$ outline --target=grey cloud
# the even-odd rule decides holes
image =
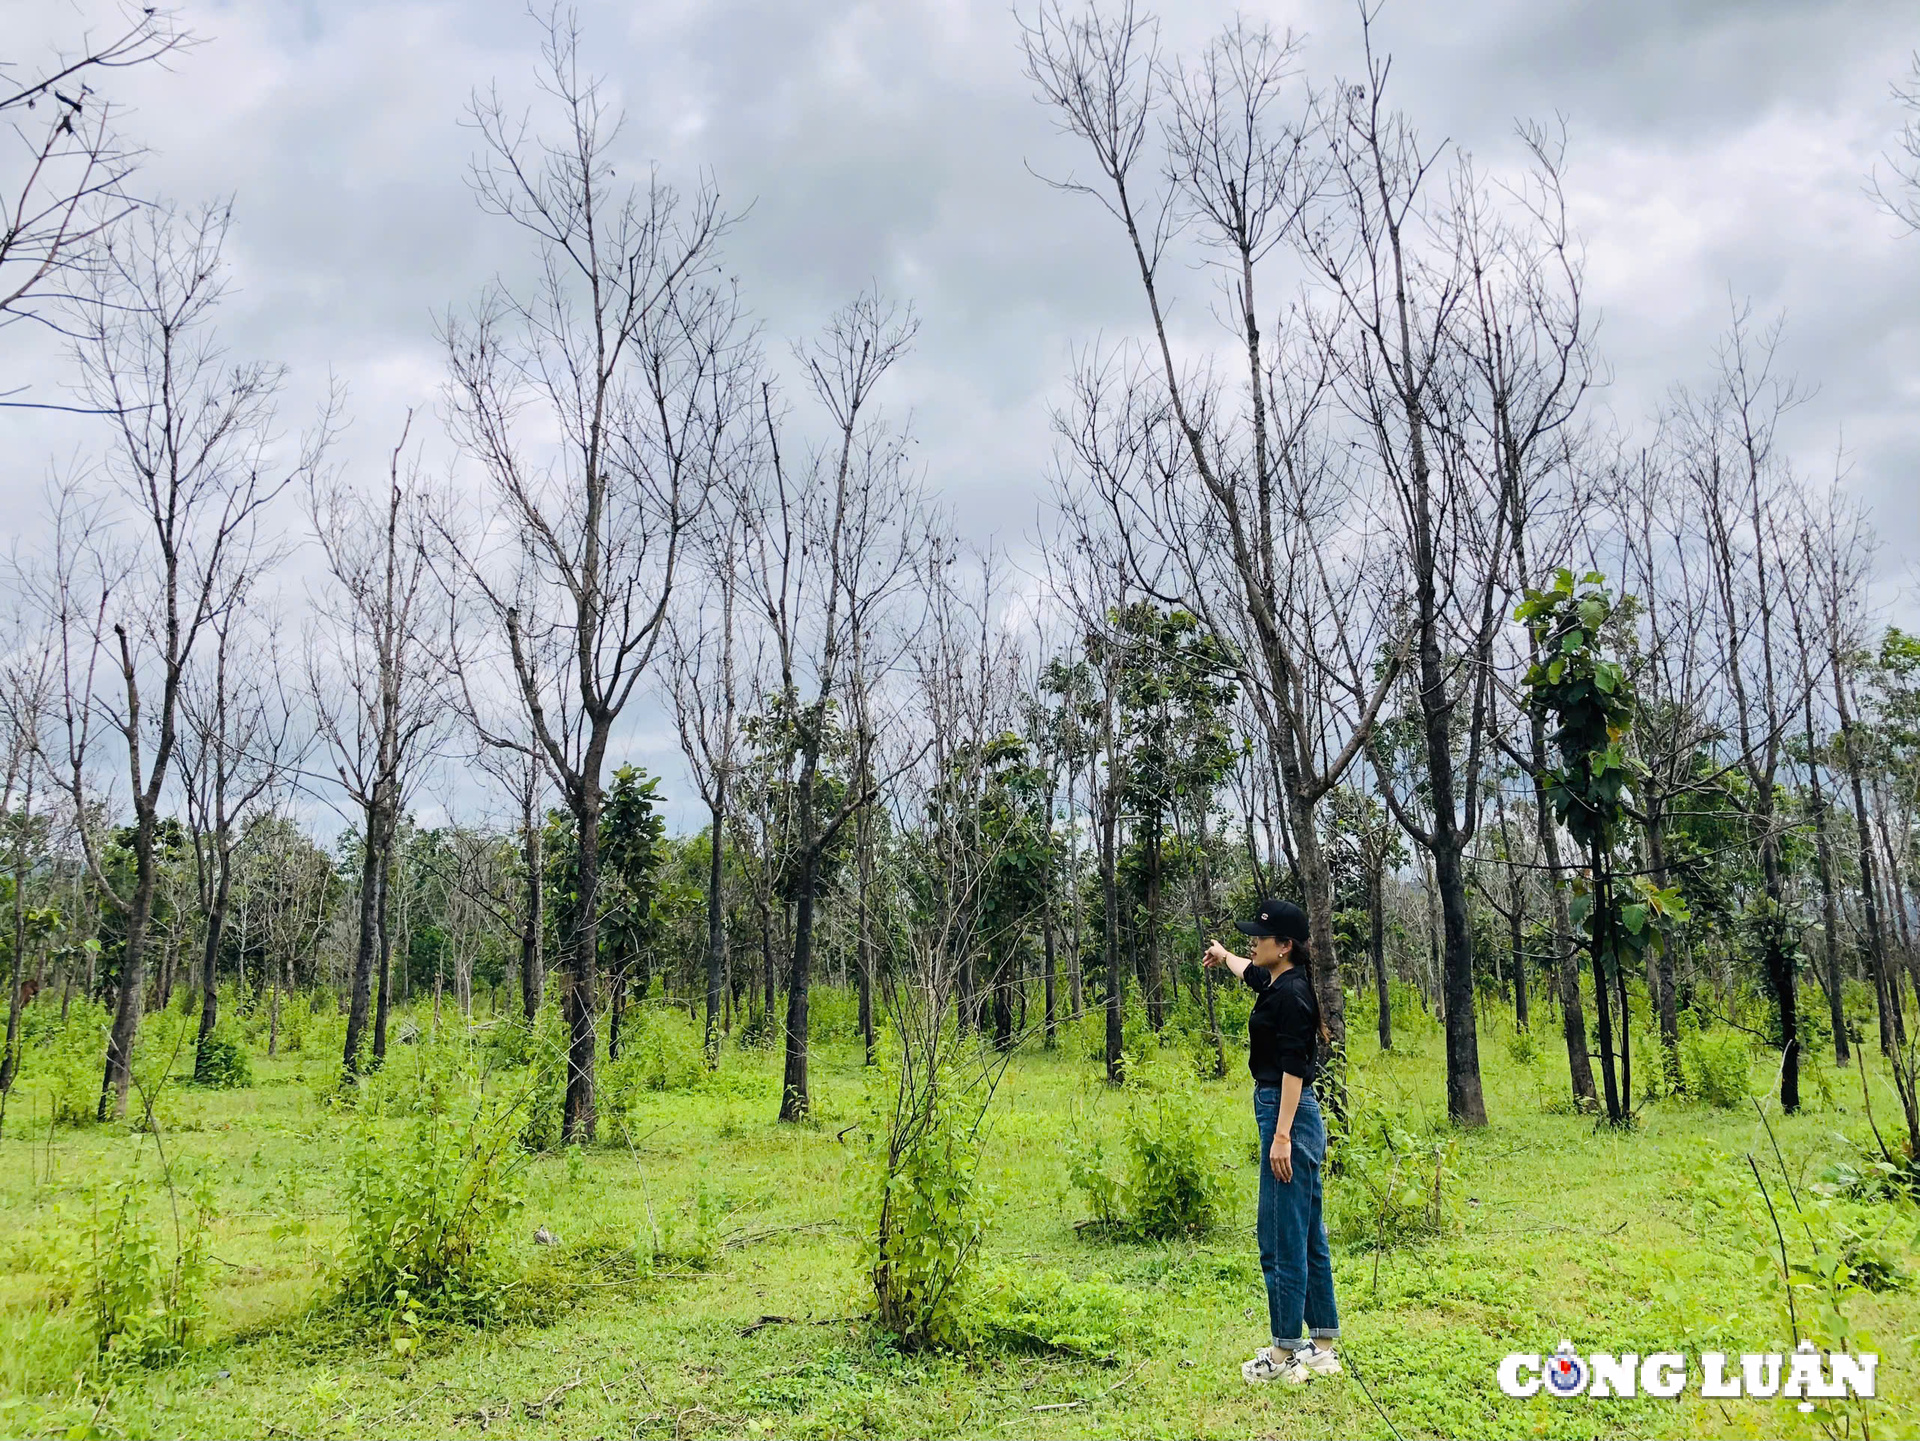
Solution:
[[[925,322],[916,356],[897,376],[891,403],[912,411],[921,462],[970,535],[1018,544],[1032,523],[1050,448],[1046,414],[1076,347],[1137,333],[1144,318],[1121,238],[1092,204],[1048,190],[1024,166],[1058,174],[1081,162],[1021,77],[1016,28],[1003,0],[902,4],[773,0],[581,5],[591,55],[629,111],[622,174],[656,162],[683,184],[708,171],[743,217],[728,256],[771,339],[804,334],[869,280],[916,306]],[[1920,461],[1920,239],[1896,237],[1862,192],[1866,173],[1897,122],[1885,90],[1920,39],[1920,15],[1881,0],[1450,0],[1446,5],[1398,0],[1381,20],[1398,98],[1432,138],[1448,137],[1498,166],[1512,156],[1514,118],[1565,116],[1572,136],[1571,179],[1616,382],[1606,399],[1624,426],[1640,426],[1673,382],[1703,375],[1731,292],[1790,320],[1784,362],[1820,386],[1792,430],[1803,468],[1821,470],[1844,426],[1857,488],[1877,505],[1888,581],[1904,579],[1920,552],[1914,476]],[[235,351],[287,359],[295,369],[291,424],[335,369],[355,387],[349,462],[379,466],[405,404],[432,404],[438,372],[432,317],[467,304],[493,275],[524,276],[529,250],[507,225],[479,213],[462,177],[476,138],[458,123],[469,91],[497,77],[508,96],[529,100],[536,34],[518,0],[236,1],[193,11],[209,43],[167,75],[132,77],[137,129],[156,148],[152,182],[182,199],[235,192],[237,293],[224,323]],[[1354,9],[1343,0],[1250,6],[1307,34],[1305,61],[1316,81],[1358,69]],[[11,418],[5,486],[17,533],[27,529],[46,455],[86,441],[84,426]],[[1168,6],[1167,44],[1199,45],[1232,5]],[[1207,336],[1205,284],[1183,275],[1180,323],[1196,341]],[[636,759],[672,773],[679,767],[656,725],[636,723]],[[26,41],[63,23],[61,7],[0,0],[31,15]]]

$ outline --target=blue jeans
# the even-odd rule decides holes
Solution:
[[[1261,1264],[1267,1290],[1271,1335],[1275,1347],[1292,1350],[1304,1347],[1303,1322],[1314,1340],[1337,1338],[1338,1320],[1322,1206],[1322,1167],[1327,1145],[1325,1125],[1311,1086],[1303,1087],[1292,1123],[1292,1181],[1283,1184],[1274,1175],[1268,1158],[1281,1107],[1281,1087],[1259,1084],[1255,1086],[1254,1107],[1260,1141],[1260,1182],[1257,1227]]]

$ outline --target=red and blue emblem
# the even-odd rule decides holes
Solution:
[[[1583,1391],[1587,1378],[1586,1365],[1574,1351],[1570,1341],[1563,1340],[1558,1350],[1547,1358],[1543,1370],[1543,1378],[1551,1395],[1567,1397],[1578,1395]]]

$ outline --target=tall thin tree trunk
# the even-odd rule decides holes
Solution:
[[[13,873],[12,937],[7,1016],[4,1051],[0,1053],[0,1099],[10,1092],[18,1070],[23,993],[23,972],[26,944],[26,913],[25,898],[28,873],[25,826],[32,814],[33,768],[29,760],[24,790],[24,802],[14,820],[20,828],[16,831]]]
[[[376,1069],[383,1064],[387,1049],[392,987],[390,912],[391,870],[392,858],[390,850],[384,850],[375,878],[375,922],[377,953],[377,991],[375,1001],[372,1050],[372,1063]]]
[[[1809,702],[1803,713],[1812,809],[1815,826],[1817,869],[1821,895],[1825,969],[1836,1062],[1843,1069],[1851,1063],[1844,1011],[1843,972],[1840,964],[1838,909],[1832,873],[1832,863],[1828,829],[1828,808],[1819,773],[1820,768],[1812,721],[1812,706]]]
[[[213,901],[206,918],[201,974],[202,1004],[196,1047],[194,1078],[197,1083],[206,1084],[211,1080],[211,1054],[208,1042],[218,1021],[217,962],[222,942],[230,895],[231,859],[224,837],[216,838],[214,862],[216,871]]]
[[[350,1077],[361,1069],[379,949],[378,921],[383,850],[380,837],[382,807],[377,799],[363,806],[363,849],[360,882],[357,935],[342,1063],[344,1074]]]
[[[1122,1057],[1125,995],[1127,969],[1122,962],[1116,850],[1117,805],[1110,800],[1102,799],[1100,858],[1103,907],[1103,930],[1107,988],[1106,1007],[1106,1079],[1111,1084],[1119,1084],[1123,1078],[1123,1061]]]
[[[805,836],[790,969],[782,1098],[778,1119],[791,1122],[804,1119],[810,1107],[808,1052],[811,965],[818,861],[809,824]],[[805,789],[811,790],[811,775]]]
[[[710,853],[707,906],[708,939],[706,973],[705,1050],[708,1069],[717,1067],[720,1037],[719,1028],[727,960],[724,889],[724,780],[720,780],[710,812]]]
[[[578,898],[568,919],[568,983],[564,996],[569,1035],[568,1077],[562,1127],[562,1143],[589,1143],[595,1138],[597,1125],[595,1086],[597,1051],[596,1019],[601,797],[596,789],[574,808],[577,840]],[[582,768],[587,776],[598,777],[602,759],[596,751]]]
[[[1389,980],[1385,952],[1384,884],[1384,862],[1377,862],[1369,867],[1368,882],[1369,938],[1371,968],[1376,990],[1378,1042],[1382,1052],[1390,1052],[1392,1044],[1392,1029]]]
[[[107,1048],[98,1113],[100,1121],[124,1117],[131,1080],[131,1058],[142,1009],[145,987],[145,953],[156,884],[153,854],[155,822],[150,810],[143,808],[135,828],[136,883],[128,910],[127,926],[113,1020]]]
[[[1678,1091],[1682,1083],[1679,1059],[1679,1040],[1675,970],[1672,945],[1658,947],[1657,972],[1660,980],[1659,1003],[1659,1023],[1662,1051],[1664,1084],[1668,1092]],[[1657,806],[1650,808],[1646,830],[1648,860],[1653,884],[1664,889],[1670,884],[1666,858],[1664,810]]]
[[[1775,998],[1781,1034],[1782,1058],[1780,1096],[1783,1111],[1791,1115],[1799,1109],[1799,1075],[1800,1047],[1798,1035],[1797,995],[1792,959],[1787,950],[1783,929],[1785,923],[1784,886],[1776,846],[1771,834],[1772,806],[1767,802],[1759,808],[1759,820],[1762,827],[1761,856],[1763,879],[1770,912],[1766,922],[1763,961],[1769,986]]]
[[[862,806],[856,821],[857,894],[856,899],[856,964],[858,983],[858,1021],[863,1043],[864,1063],[871,1067],[878,1059],[873,997],[878,947],[874,932],[873,899],[876,882],[871,806]]]
[[[1074,774],[1069,771],[1067,806],[1069,818],[1068,841],[1067,897],[1071,918],[1069,970],[1069,1003],[1071,1020],[1078,1022],[1084,1013],[1084,990],[1082,956],[1082,907],[1080,901],[1077,841],[1079,829],[1074,808],[1075,793]]]
[[[1523,915],[1517,903],[1509,918],[1509,936],[1512,974],[1514,985],[1514,1002],[1515,1022],[1518,1029],[1524,1031],[1530,1029],[1529,1003],[1523,929]]]
[[[523,806],[522,858],[526,885],[523,926],[520,938],[520,979],[523,1017],[530,1028],[533,1024],[543,1001],[545,981],[543,951],[545,918],[544,907],[543,840],[540,819],[535,813],[531,789]]]
[[[1162,852],[1160,823],[1155,816],[1142,829],[1142,842],[1146,850],[1144,979],[1149,1023],[1156,1033],[1164,1028],[1168,1010],[1160,942],[1161,920]]]
[[[1625,1116],[1616,1078],[1614,1042],[1610,998],[1611,978],[1603,961],[1609,939],[1605,934],[1605,908],[1595,906],[1590,958],[1594,978],[1598,1035],[1607,1119],[1617,1125]],[[1605,872],[1605,857],[1596,855],[1591,858],[1592,872],[1597,884]]]
[[[1890,1054],[1895,1046],[1906,1044],[1897,984],[1890,984],[1887,948],[1879,909],[1871,833],[1846,681],[1837,644],[1830,641],[1829,657],[1844,756],[1853,806],[1856,836],[1856,854],[1868,947],[1868,964],[1875,986],[1882,1054]]]

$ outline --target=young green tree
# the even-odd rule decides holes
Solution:
[[[1635,820],[1630,792],[1639,768],[1622,742],[1634,721],[1635,699],[1624,667],[1605,656],[1603,633],[1616,608],[1600,574],[1590,571],[1578,580],[1563,568],[1549,590],[1529,589],[1514,616],[1532,629],[1538,658],[1525,674],[1528,702],[1558,725],[1552,736],[1559,760],[1546,785],[1555,816],[1586,855],[1587,873],[1573,881],[1572,915],[1581,929],[1593,970],[1607,1116],[1614,1126],[1628,1123],[1632,1106],[1630,1034],[1627,977],[1643,967],[1648,950],[1664,945],[1669,924],[1687,919],[1687,907],[1677,887],[1662,888],[1628,867]],[[1617,1076],[1613,1006],[1617,998],[1620,1022]]]

